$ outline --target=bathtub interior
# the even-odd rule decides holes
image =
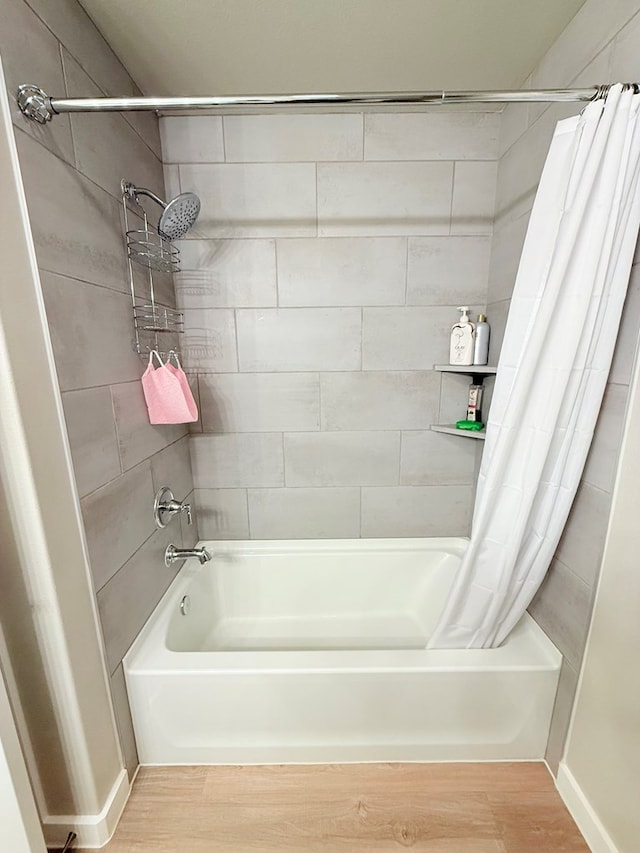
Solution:
[[[262,650],[266,651],[323,650],[424,649],[439,617],[467,541],[463,540],[431,540],[361,543],[355,549],[350,542],[328,542],[311,549],[308,543],[247,543],[239,544],[208,543],[215,557],[206,566],[188,567],[193,576],[187,588],[189,612],[185,615],[178,600],[174,601],[166,635],[167,649],[176,652]]]

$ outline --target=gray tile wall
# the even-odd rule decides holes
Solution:
[[[191,498],[193,489],[186,427],[149,426],[139,381],[144,366],[130,345],[133,331],[120,217],[119,182],[124,176],[164,194],[158,119],[148,114],[59,116],[45,128],[28,122],[14,110],[15,131],[76,476],[109,669],[115,710],[129,772],[134,771],[137,761],[121,664],[122,657],[176,572],[164,567],[161,553],[169,538],[182,545],[183,531],[177,519],[166,533],[155,530],[151,514],[154,489],[168,481],[180,497]],[[138,94],[136,86],[76,0],[0,0],[0,51],[11,99],[18,83],[36,82],[53,95]],[[175,297],[165,287],[164,293],[170,303]],[[193,531],[183,532],[191,540]]]
[[[195,230],[181,244],[183,272],[177,277],[177,299],[186,316],[185,364],[197,381],[202,417],[190,441],[202,536],[216,538],[273,538],[467,535],[475,469],[475,442],[430,432],[430,424],[464,416],[468,379],[443,377],[432,370],[433,364],[448,361],[449,332],[461,303],[480,311],[486,302],[498,148],[499,113],[452,111],[448,113],[201,117],[166,117],[160,121],[168,192],[191,189],[202,195],[203,210]]]
[[[530,607],[530,612],[562,652],[564,659],[546,758],[555,773],[562,754],[588,629],[603,550],[632,365],[635,356],[640,325],[640,267],[636,264],[633,269],[613,364],[591,450],[565,532],[546,579]],[[488,315],[492,325],[492,360],[497,360],[522,247],[538,180],[557,120],[576,113],[576,105],[531,105],[511,105],[504,110],[501,130],[495,219],[488,293]],[[640,67],[636,45],[640,43],[640,2],[627,2],[614,9],[595,0],[588,0],[527,80],[527,86],[533,89],[562,86],[587,86],[602,82],[640,79]]]

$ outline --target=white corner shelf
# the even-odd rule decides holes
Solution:
[[[433,366],[434,371],[456,373],[466,375],[471,375],[486,376],[495,375],[497,371],[497,366],[481,365],[461,365],[437,364]]]
[[[435,371],[465,375],[480,379],[480,385],[484,377],[492,376],[497,373],[497,367],[486,365],[464,365],[436,364],[432,367]],[[431,431],[447,434],[478,440],[485,440],[486,435],[485,429],[478,431],[458,429],[455,424],[432,424]]]
[[[432,431],[447,434],[478,440],[485,440],[486,434],[484,428],[479,431],[458,429],[455,424],[435,424],[430,427]]]

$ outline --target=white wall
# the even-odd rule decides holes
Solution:
[[[447,362],[450,330],[462,303],[480,311],[485,303],[494,203],[499,114],[494,112],[435,111],[423,114],[342,114],[169,117],[160,120],[168,194],[193,189],[203,198],[202,216],[181,245],[183,271],[177,278],[177,300],[185,315],[184,362],[199,388],[202,432],[191,437],[191,448],[201,536],[215,538],[283,538],[464,535],[469,531],[475,464],[475,441],[432,433],[429,425],[465,417],[468,377],[441,377],[432,364]]]
[[[640,835],[640,668],[638,658],[640,646],[640,572],[637,567],[640,550],[640,531],[637,514],[637,496],[640,479],[640,365],[637,361],[630,403],[601,574],[564,760],[560,767],[559,787],[593,850],[633,853],[638,850]]]

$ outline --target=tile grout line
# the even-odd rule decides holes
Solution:
[[[450,206],[449,215],[449,223],[448,236],[456,236],[452,234],[453,213],[454,207],[454,199],[456,183],[456,162],[455,159],[452,163],[451,190]]]
[[[286,467],[285,444],[285,433],[286,432],[282,431],[281,436],[282,459],[283,477],[283,483],[282,487],[285,488],[287,487],[287,478],[286,473],[287,465]]]
[[[321,159],[315,160],[310,158],[297,160],[235,160],[225,161],[221,160],[199,161],[184,160],[179,162],[169,161],[161,161],[163,165],[181,165],[197,167],[218,166],[261,166],[279,168],[290,166],[311,165],[340,166],[351,166],[356,167],[372,165],[396,165],[445,164],[454,162],[484,164],[495,162],[499,159],[494,156],[480,157],[460,157],[456,162],[449,156],[446,157],[365,159],[358,157],[347,159]]]
[[[227,155],[226,132],[227,131],[225,117],[224,114],[221,118],[221,126],[222,148],[222,152],[223,162],[227,164]]]
[[[314,164],[315,178],[315,237],[316,239],[320,238],[319,213],[319,189],[318,164],[317,160]]]
[[[279,309],[280,307],[280,281],[279,258],[279,240],[280,239],[276,238],[273,240],[274,248],[275,275],[276,293],[276,308]]]
[[[323,413],[322,386],[322,372],[318,371],[317,375],[318,379],[317,397],[318,407],[318,432],[326,432],[323,423],[324,419],[323,417]]]
[[[202,404],[203,394],[202,396],[201,377],[202,375],[199,371],[194,374],[195,378],[196,390],[198,398],[199,416],[200,414],[199,422],[200,430],[196,433],[189,432],[189,435],[200,434],[205,434],[205,417]]]
[[[252,536],[251,523],[251,515],[250,510],[249,491],[249,487],[244,487],[245,496],[245,500],[247,515],[247,523],[248,539],[250,540],[254,537]]]
[[[119,463],[121,471],[120,472],[122,475],[125,471],[122,455],[122,446],[119,428],[118,427],[118,418],[116,414],[114,397],[112,389],[112,386],[107,386],[109,390],[109,396],[116,442]],[[97,487],[102,488],[103,486]]]
[[[64,49],[62,42],[58,41],[59,54],[64,88],[68,98],[70,95],[68,77],[68,71],[64,56]],[[79,170],[78,163],[78,154],[76,145],[75,134],[70,116],[68,116],[68,123],[71,140],[72,149],[73,153],[74,167]]]
[[[415,306],[408,306],[408,293],[409,271],[409,252],[411,236],[407,236],[406,239],[405,267],[404,307],[413,307]]]
[[[245,372],[240,369],[239,341],[238,328],[238,318],[237,313],[238,309],[234,307],[233,309],[234,331],[235,345],[236,367],[236,371],[226,371],[232,373],[240,373]]]

